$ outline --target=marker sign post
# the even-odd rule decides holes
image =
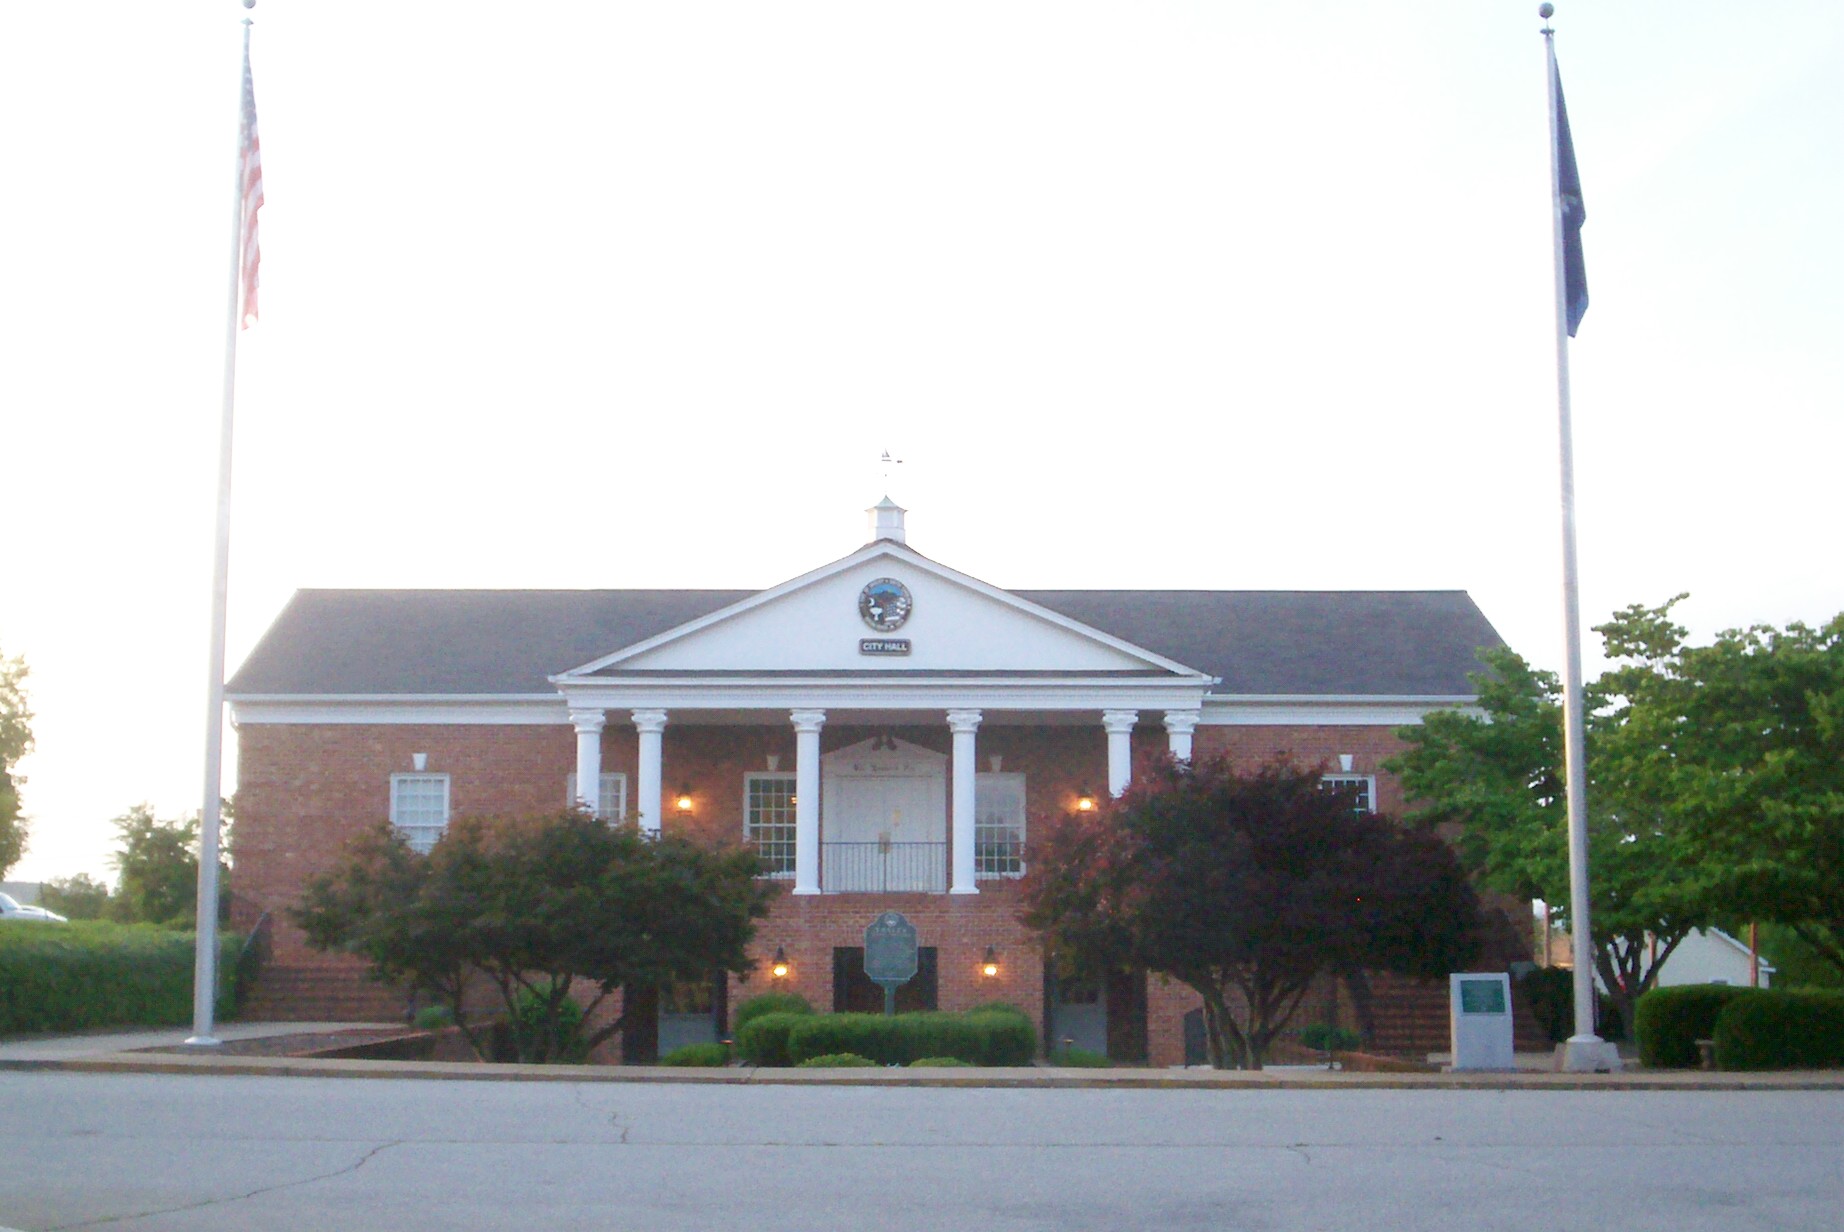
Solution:
[[[1456,1070],[1487,1070],[1506,1071],[1515,1069],[1513,1020],[1509,976],[1503,973],[1455,973],[1450,976],[1450,1012],[1452,1068]]]
[[[901,913],[885,911],[867,927],[864,934],[864,968],[867,977],[883,989],[886,1016],[894,1016],[896,989],[914,977],[918,970],[917,930]]]

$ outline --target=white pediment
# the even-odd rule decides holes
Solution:
[[[835,563],[570,672],[563,679],[666,673],[1050,673],[1075,676],[1128,673],[1197,678],[1196,671],[932,562],[902,545],[881,541]],[[905,620],[896,628],[876,629],[862,616],[860,600],[867,587],[882,579],[895,579],[912,598]]]

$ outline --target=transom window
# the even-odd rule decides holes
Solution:
[[[1025,775],[1018,773],[981,773],[975,776],[975,798],[974,862],[976,879],[1013,878],[1024,873],[1023,849],[1025,838]]]
[[[623,772],[604,772],[599,777],[600,787],[598,805],[595,814],[598,818],[607,821],[619,821],[627,816],[626,777]],[[567,775],[566,802],[573,807],[578,803],[577,778],[575,773]]]
[[[449,820],[449,796],[450,780],[448,774],[400,773],[391,775],[391,823],[405,838],[412,849],[424,853],[430,851],[445,830]]]
[[[779,878],[792,878],[795,866],[795,845],[796,777],[792,774],[768,773],[746,774],[745,838],[754,844],[766,875]]]
[[[1375,812],[1375,776],[1351,774],[1327,774],[1322,777],[1322,786],[1329,790],[1345,790],[1355,792],[1358,797],[1352,812],[1359,814]]]

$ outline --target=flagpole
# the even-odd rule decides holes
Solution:
[[[208,677],[203,805],[201,815],[196,911],[193,1034],[184,1042],[194,1046],[217,1046],[214,1029],[217,966],[222,754],[234,415],[241,300],[246,168],[244,154],[249,119],[244,103],[244,69],[240,66],[238,80],[238,137],[231,231],[231,251],[222,383],[217,502]],[[252,20],[243,18],[242,67],[248,64]],[[242,0],[246,9],[252,9],[256,0]]]
[[[1594,1033],[1593,954],[1590,913],[1585,739],[1569,361],[1569,302],[1565,251],[1560,114],[1560,85],[1551,27],[1546,23],[1555,10],[1546,2],[1539,7],[1546,52],[1552,203],[1563,584],[1565,775],[1569,849],[1571,938],[1573,953],[1574,1034],[1556,1049],[1555,1068],[1567,1071],[1601,1071],[1619,1068],[1618,1052]]]

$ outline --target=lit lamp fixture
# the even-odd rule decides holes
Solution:
[[[997,961],[995,948],[990,945],[986,948],[981,968],[982,974],[988,978],[996,977],[999,972],[999,965]]]
[[[1084,789],[1078,792],[1076,802],[1076,811],[1085,813],[1094,811],[1096,804],[1095,796],[1091,791]]]
[[[684,785],[679,789],[675,799],[675,807],[680,814],[689,814],[693,808],[692,792],[689,785]]]
[[[771,975],[776,979],[785,979],[789,973],[789,965],[783,947],[778,946],[771,965]]]

